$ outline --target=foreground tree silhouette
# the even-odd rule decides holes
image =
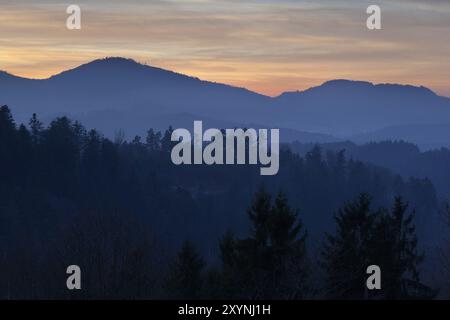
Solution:
[[[326,283],[326,295],[330,298],[353,299],[364,299],[366,279],[366,269],[371,263],[370,245],[372,241],[372,231],[376,214],[370,211],[370,197],[366,194],[361,194],[355,202],[347,205],[343,208],[339,210],[335,218],[337,229],[336,235],[327,234],[322,254],[323,258],[323,266],[327,274]]]
[[[263,188],[256,194],[251,206],[247,212],[252,224],[252,233],[250,237],[242,240],[236,239],[230,232],[225,236],[220,244],[223,272],[225,295],[232,298],[267,299],[298,299],[303,297],[305,293],[306,267],[306,254],[305,245],[306,235],[303,231],[303,227],[296,212],[289,207],[286,197],[280,193],[272,206],[270,195]]]
[[[328,235],[322,253],[324,269],[327,273],[326,286],[326,293],[328,297],[342,299],[365,299],[369,298],[386,299],[429,298],[434,297],[434,291],[420,283],[418,267],[424,257],[417,252],[417,238],[413,221],[414,213],[406,214],[407,206],[400,197],[396,198],[391,213],[382,208],[374,212],[370,211],[370,197],[366,194],[361,194],[356,201],[347,205],[339,211],[335,218],[337,229],[336,235]],[[377,265],[381,268],[382,276],[382,289],[369,292],[366,286],[367,275],[366,270],[369,265]]]
[[[183,246],[173,266],[167,282],[168,291],[172,298],[177,299],[197,299],[201,297],[203,288],[203,268],[205,267],[205,263],[191,242],[186,241]]]
[[[424,255],[419,253],[417,247],[418,241],[415,226],[413,222],[415,212],[407,213],[408,204],[403,202],[402,197],[396,197],[390,213],[382,215],[379,222],[376,226],[374,238],[376,244],[374,247],[374,258],[378,259],[384,275],[384,284],[381,293],[385,299],[428,298],[433,298],[437,292],[426,286],[421,283],[418,268],[420,264],[424,259]]]

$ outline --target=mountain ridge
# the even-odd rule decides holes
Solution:
[[[409,84],[387,83],[375,83],[367,81],[360,80],[340,79],[335,79],[326,81],[320,85],[311,87],[304,90],[286,91],[276,97],[282,97],[286,95],[297,94],[303,94],[308,93],[315,90],[332,88],[330,89],[338,89],[342,90],[349,89],[355,89],[356,86],[362,88],[371,90],[386,89],[394,89],[412,92],[414,91],[435,96],[440,96],[432,90],[424,86],[416,86]]]
[[[318,133],[340,138],[345,138],[379,130],[388,127],[416,124],[429,125],[450,121],[450,99],[436,94],[427,87],[386,83],[376,84],[366,81],[339,79],[327,81],[321,85],[302,91],[286,92],[276,97],[269,97],[244,88],[208,81],[140,63],[134,60],[118,57],[110,57],[92,61],[59,73],[46,79],[35,80],[18,77],[5,72],[0,73],[0,103],[10,105],[17,120],[25,123],[34,112],[46,119],[61,115],[68,115],[85,119],[108,134],[118,129],[121,124],[133,134],[143,134],[152,120],[157,118],[167,121],[156,125],[168,127],[172,122],[181,124],[187,119],[182,115],[188,113],[199,119],[211,119],[237,125],[256,124],[260,126],[284,128],[304,132]],[[117,118],[107,117],[108,121],[98,115],[114,111]]]
[[[141,63],[133,59],[116,56],[99,58],[60,72],[45,78],[30,78],[16,75],[4,70],[0,70],[0,76],[5,75],[14,78],[35,81],[43,81],[57,79],[75,72],[78,72],[88,68],[96,67],[100,66],[104,67],[106,66],[111,67],[111,65],[133,67],[137,70],[143,67],[155,71],[185,78],[190,80],[194,80],[206,83],[220,85],[244,90],[262,96],[275,99],[283,96],[284,95],[305,93],[314,89],[330,87],[341,89],[343,84],[360,85],[364,85],[373,88],[388,88],[392,87],[423,91],[444,98],[450,98],[448,97],[439,95],[429,88],[425,86],[417,86],[409,84],[389,83],[385,82],[381,83],[376,83],[364,80],[360,80],[344,79],[345,78],[327,80],[321,84],[307,88],[303,90],[285,91],[276,96],[271,96],[256,92],[247,88],[214,81],[207,80],[175,71]]]

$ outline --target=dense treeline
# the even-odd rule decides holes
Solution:
[[[404,177],[426,177],[430,179],[440,195],[447,198],[450,193],[450,149],[444,148],[421,151],[417,145],[408,142],[400,141],[391,141],[373,142],[360,145],[347,141],[348,142],[341,142],[321,144],[320,147],[324,150],[337,151],[345,149],[347,156],[367,163],[371,163],[389,169],[393,172],[400,174]],[[310,151],[315,146],[314,144],[296,143],[291,144],[291,150],[303,155]]]
[[[128,142],[120,131],[113,142],[94,130],[87,131],[82,125],[65,117],[58,118],[45,127],[34,114],[28,125],[16,125],[7,107],[1,107],[0,115],[0,298],[134,298],[189,297],[282,298],[291,299],[334,296],[327,286],[326,273],[332,279],[333,259],[338,260],[339,247],[333,247],[333,240],[347,232],[338,229],[335,238],[329,237],[327,245],[323,236],[325,232],[333,234],[342,214],[334,221],[334,213],[363,192],[370,194],[372,207],[390,207],[398,194],[415,209],[420,243],[425,244],[432,231],[431,216],[437,212],[437,202],[433,185],[426,179],[410,179],[406,181],[384,169],[347,159],[343,151],[323,153],[318,146],[302,157],[285,148],[280,154],[280,172],[274,177],[261,177],[257,166],[175,166],[170,162],[171,128],[161,134],[150,129],[146,138],[136,137]],[[408,256],[397,261],[378,262],[391,271],[396,287],[383,294],[387,297],[405,297],[405,280],[417,286],[420,257],[415,231],[405,234],[406,241],[385,237],[386,243],[377,244],[382,252],[401,252]],[[412,221],[406,213],[399,218],[380,209],[380,213],[365,212],[360,215],[371,217],[370,234],[382,233],[392,235],[399,230],[390,228],[394,220],[409,230]],[[65,267],[77,263],[83,271],[83,290],[71,294],[65,287]],[[314,257],[324,249],[327,262],[319,273]],[[358,288],[349,297],[362,298]],[[243,213],[253,200],[247,216]],[[278,194],[272,202],[269,194]],[[301,215],[291,208],[300,208]],[[403,201],[396,204],[403,209]],[[265,184],[266,191],[259,190]]]
[[[335,235],[328,234],[322,246],[322,254],[318,262],[324,271],[322,282],[312,283],[313,268],[308,257],[306,244],[307,236],[297,212],[292,210],[283,194],[279,194],[272,205],[270,195],[262,189],[256,194],[248,213],[252,226],[250,236],[243,239],[237,239],[231,234],[226,234],[220,242],[221,262],[218,269],[204,270],[205,263],[189,242],[185,243],[175,263],[174,272],[169,279],[172,296],[180,299],[193,298],[264,299],[295,299],[320,297],[335,299],[429,299],[435,297],[438,292],[420,282],[419,266],[425,257],[417,248],[417,239],[413,220],[414,214],[407,211],[408,207],[399,196],[390,211],[382,208],[372,212],[370,197],[366,194],[362,194],[354,201],[341,208],[335,218],[337,229]],[[366,283],[368,276],[367,267],[377,265],[383,272],[383,286],[377,291],[368,290]]]

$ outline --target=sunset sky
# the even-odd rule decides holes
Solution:
[[[109,56],[121,56],[135,59],[140,62],[209,80],[240,86],[269,95],[277,95],[284,91],[302,90],[331,79],[342,78],[378,82],[393,82],[427,86],[442,95],[450,96],[450,0],[334,0],[328,1],[250,0],[75,0],[67,1],[35,0],[0,0],[0,69],[25,77],[44,78],[94,59]],[[371,31],[366,28],[366,9],[372,3],[382,7],[382,30]],[[82,10],[82,30],[66,30],[66,8],[71,4],[78,4]]]

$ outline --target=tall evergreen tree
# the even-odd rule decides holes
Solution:
[[[161,132],[159,131],[155,133],[154,128],[153,130],[152,128],[147,131],[146,143],[147,147],[150,151],[156,151],[160,150],[161,146]]]
[[[419,265],[424,260],[424,255],[419,253],[417,248],[418,242],[415,226],[413,222],[414,216],[414,211],[407,213],[408,206],[401,197],[396,197],[392,208],[390,212],[381,216],[375,229],[374,242],[375,242],[373,256],[377,259],[383,273],[383,283],[382,294],[384,298],[389,299],[424,298],[431,298],[437,293],[420,282]]]
[[[407,206],[400,197],[395,198],[394,206],[390,212],[382,208],[374,212],[370,211],[370,198],[365,194],[361,194],[358,200],[340,209],[336,217],[337,231],[335,236],[328,235],[323,252],[323,265],[327,273],[326,291],[329,297],[345,299],[361,299],[380,298],[385,299],[430,298],[434,296],[436,292],[421,283],[418,268],[423,259],[422,255],[418,253],[417,244],[418,242],[413,221],[414,213],[407,214]],[[369,292],[366,285],[367,276],[366,271],[370,265],[380,266],[382,278],[382,289]]]
[[[164,135],[161,140],[161,150],[164,152],[170,152],[174,144],[175,143],[171,141],[171,137],[173,132],[173,130],[172,126],[168,126],[170,127],[165,131]]]
[[[31,131],[31,135],[33,140],[33,143],[38,143],[43,130],[43,126],[42,122],[38,119],[36,113],[33,113],[32,117],[29,122],[29,126]]]
[[[1,185],[7,183],[15,178],[11,176],[10,172],[15,173],[15,163],[17,155],[17,139],[16,126],[9,108],[7,105],[0,107],[0,168],[2,168],[0,171],[0,194],[4,191]]]
[[[205,262],[199,254],[191,242],[186,241],[183,245],[173,266],[167,284],[169,294],[172,298],[179,299],[196,299],[201,298],[204,282],[203,270],[205,266]]]
[[[0,107],[0,137],[3,138],[2,134],[4,134],[8,132],[10,133],[14,131],[16,127],[15,124],[14,120],[12,116],[11,111],[7,105],[3,105],[5,106]]]
[[[306,267],[305,232],[296,212],[289,207],[286,197],[280,193],[272,205],[271,196],[262,188],[256,194],[252,204],[247,212],[252,224],[252,232],[251,237],[240,240],[229,234],[221,242],[221,254],[223,265],[223,270],[226,283],[225,288],[227,293],[235,298],[267,299],[282,298],[286,299],[301,298],[305,293]]]
[[[366,291],[366,268],[371,264],[370,253],[370,246],[375,217],[375,215],[370,209],[370,197],[366,194],[361,194],[355,202],[351,203],[340,209],[335,217],[336,227],[337,225],[336,235],[326,234],[326,241],[322,252],[323,262],[323,266],[327,274],[326,283],[326,295],[331,298],[344,299],[363,299]]]

